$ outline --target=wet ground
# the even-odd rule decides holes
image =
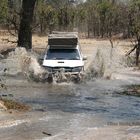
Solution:
[[[126,94],[120,94],[127,90],[129,85],[140,85],[140,72],[132,68],[126,67],[126,64],[122,63],[122,57],[123,53],[121,51],[113,50],[114,52],[110,62],[110,49],[107,47],[105,51],[98,50],[97,47],[90,47],[92,46],[108,46],[106,41],[102,42],[95,42],[95,44],[83,44],[83,53],[88,56],[88,60],[86,63],[87,76],[83,82],[78,84],[71,83],[54,83],[50,84],[46,83],[37,83],[28,79],[22,75],[18,64],[14,65],[15,61],[10,61],[16,59],[16,57],[11,56],[9,61],[1,60],[1,72],[5,67],[9,66],[6,74],[1,73],[2,82],[6,85],[6,88],[1,88],[0,93],[2,97],[18,101],[31,107],[30,111],[21,112],[12,110],[10,111],[0,111],[0,139],[5,140],[11,140],[15,139],[22,140],[140,140],[140,97]],[[96,73],[96,75],[92,73],[93,70],[102,72],[102,76]],[[101,77],[96,77],[98,75]]]

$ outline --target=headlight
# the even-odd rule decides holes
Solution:
[[[72,72],[78,72],[82,71],[82,68],[84,67],[76,67],[72,69]]]

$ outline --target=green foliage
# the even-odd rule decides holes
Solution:
[[[69,28],[73,27],[75,25],[75,21],[77,13],[77,11],[75,7],[67,0],[48,0],[47,2],[43,0],[38,0],[37,5],[37,18],[39,21],[41,29],[41,33],[43,31],[47,32],[46,31],[47,28],[50,31],[55,28],[59,29],[60,30],[67,30]]]
[[[54,27],[57,21],[56,20],[56,12],[54,8],[52,7],[53,6],[47,3],[43,0],[38,0],[37,5],[37,11],[36,9],[37,13],[37,17],[39,21],[41,29],[41,33],[45,33],[46,31],[47,26],[48,27],[50,31],[52,27]]]
[[[8,9],[7,4],[8,6],[8,1],[6,0],[1,0],[0,5],[0,23],[4,23],[5,21],[5,19],[7,15]]]
[[[38,32],[38,28],[42,34],[45,34],[52,31],[53,30],[67,30],[71,31],[75,28],[76,28],[81,32],[87,33],[89,38],[94,36],[101,37],[110,37],[119,33],[123,33],[123,36],[126,37],[136,36],[140,38],[140,0],[129,0],[129,2],[121,2],[117,0],[87,0],[83,3],[79,0],[76,4],[72,3],[68,0],[37,0],[35,10],[34,23],[35,25],[39,25],[37,30]],[[7,17],[7,0],[1,0],[0,7],[0,22],[4,22],[5,21],[5,17]],[[20,5],[19,0],[15,0],[13,5]],[[10,17],[13,17],[16,13],[13,13],[13,16],[10,12]],[[14,18],[17,19],[19,18]]]
[[[84,7],[83,5],[80,5],[77,10],[77,17],[79,20],[81,22],[85,20],[87,15],[87,11]]]
[[[131,23],[132,21],[131,26],[131,31],[133,35],[136,35],[137,39],[140,39],[140,0],[131,0],[129,6],[130,12],[129,10],[131,17]]]
[[[105,0],[100,2],[99,2],[97,6],[100,14],[103,16],[108,12],[110,12],[110,10],[112,7],[111,3],[109,1]]]

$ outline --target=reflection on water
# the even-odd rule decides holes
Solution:
[[[45,111],[50,110],[60,110],[64,112],[79,113],[98,114],[104,118],[114,121],[117,120],[136,120],[140,118],[140,98],[127,96],[120,95],[116,95],[116,96],[111,93],[107,94],[101,93],[97,91],[96,92],[91,90],[86,91],[86,86],[84,91],[82,88],[75,92],[80,92],[80,95],[67,95],[64,93],[57,95],[57,92],[63,92],[57,90],[56,93],[51,94],[47,93],[47,89],[46,92],[46,94],[50,94],[45,97],[33,98],[21,98],[23,101],[34,106],[41,108]],[[88,92],[88,95],[86,95],[86,92]],[[89,95],[90,93],[90,97]]]
[[[58,111],[67,112],[73,114],[81,114],[86,113],[84,114],[98,115],[107,121],[118,121],[120,120],[125,121],[129,121],[138,120],[140,117],[140,99],[139,97],[123,95],[117,93],[118,91],[122,92],[123,90],[119,85],[112,82],[112,88],[110,88],[111,84],[111,81],[103,81],[105,80],[98,82],[90,82],[81,85],[67,84],[52,85],[52,87],[49,85],[44,84],[39,87],[39,85],[35,86],[16,87],[9,87],[8,91],[7,92],[11,94],[17,99],[31,106],[34,112],[35,111],[39,111],[43,112],[52,111]]]

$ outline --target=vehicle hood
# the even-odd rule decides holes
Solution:
[[[81,60],[44,60],[43,62],[43,66],[52,67],[71,67],[71,68],[75,67],[84,66],[84,62]]]

